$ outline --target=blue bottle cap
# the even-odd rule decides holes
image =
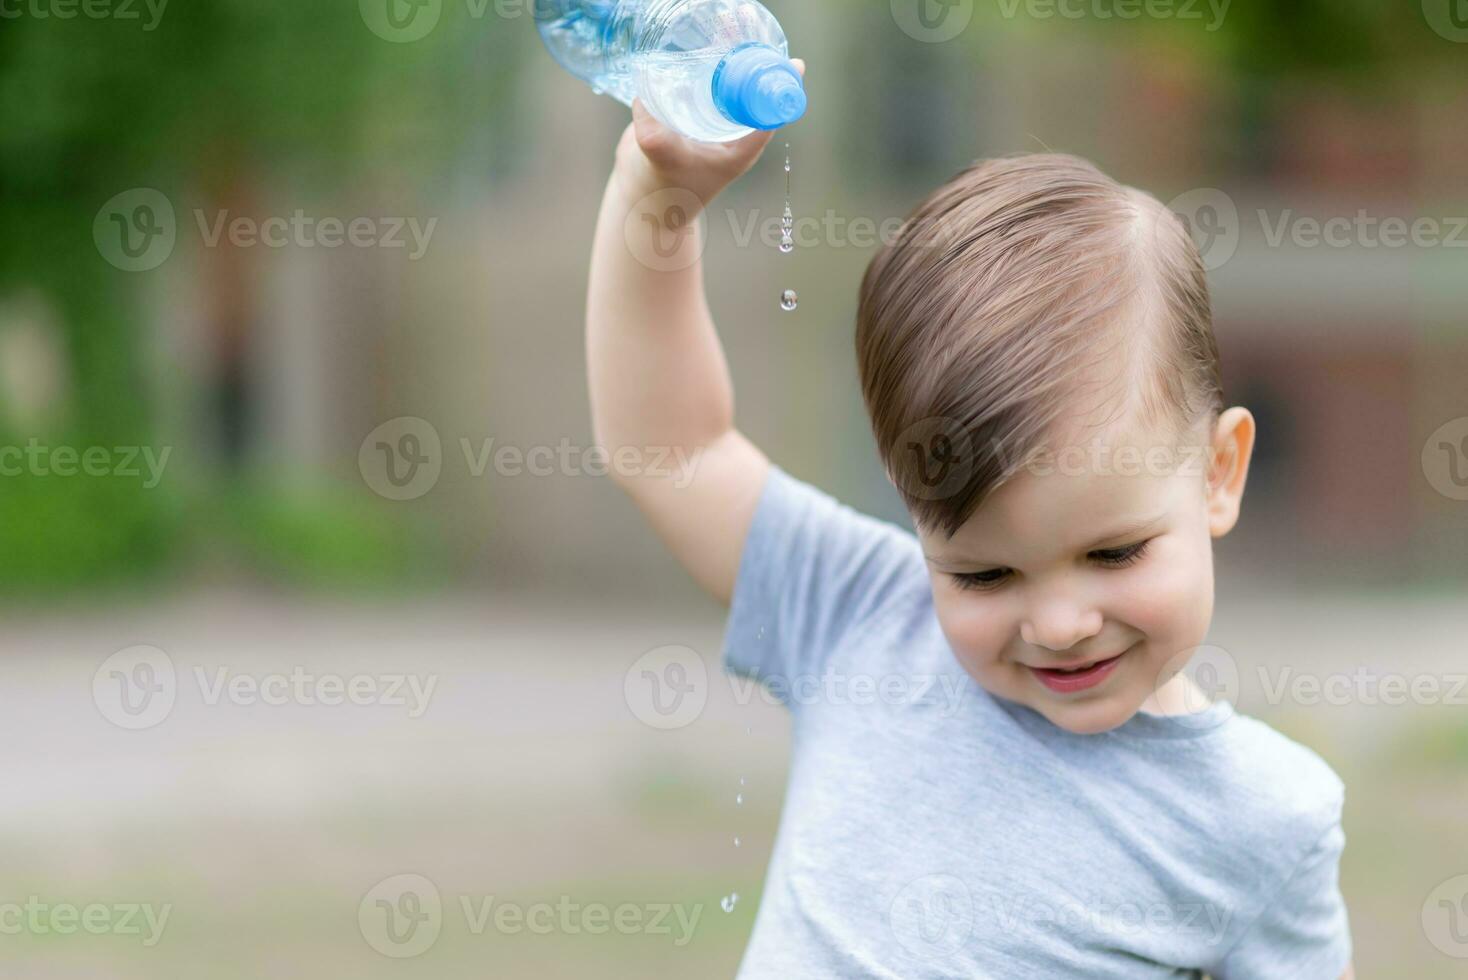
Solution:
[[[713,78],[713,95],[715,104],[726,117],[738,124],[761,130],[774,130],[798,120],[807,110],[807,98],[800,73],[793,63],[770,46],[752,42],[731,51],[716,68]]]

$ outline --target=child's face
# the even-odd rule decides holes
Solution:
[[[1213,609],[1212,539],[1227,533],[1235,523],[1253,443],[1253,418],[1237,407],[1222,414],[1211,436],[1201,429],[1181,442],[1128,421],[1064,441],[1052,456],[1027,467],[993,493],[952,538],[920,528],[918,533],[929,564],[937,617],[954,652],[967,671],[990,693],[1031,707],[1062,728],[1084,735],[1113,729],[1144,707],[1157,714],[1182,712],[1185,654],[1204,642]],[[1053,669],[1113,662],[1067,677]]]

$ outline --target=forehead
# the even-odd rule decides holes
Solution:
[[[1155,426],[1130,415],[1111,425],[1074,425],[1018,461],[1018,471],[985,500],[949,540],[940,533],[919,531],[929,555],[936,558],[954,557],[1016,562],[1049,560],[1092,546],[1110,532],[1143,521],[1165,520],[1191,504],[1202,505],[1200,455],[1196,434],[1176,434],[1167,425]]]

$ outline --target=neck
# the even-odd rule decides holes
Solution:
[[[1143,702],[1140,709],[1151,714],[1164,716],[1193,714],[1202,711],[1211,703],[1211,699],[1181,670],[1172,678]]]

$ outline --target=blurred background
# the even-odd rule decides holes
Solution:
[[[753,919],[784,789],[788,716],[723,681],[716,665],[724,613],[686,581],[592,458],[583,345],[584,292],[593,222],[626,110],[558,69],[539,43],[529,0],[213,1],[186,5],[29,0],[0,6],[0,628],[3,639],[0,954],[7,977],[733,976]],[[1211,639],[1240,664],[1239,706],[1320,752],[1347,782],[1343,878],[1362,976],[1458,977],[1468,970],[1468,686],[1468,562],[1468,12],[1459,1],[1129,4],[1126,0],[771,0],[807,70],[811,110],[707,215],[706,282],[737,386],[739,425],[782,466],[862,510],[907,523],[872,449],[851,353],[856,287],[880,236],[936,185],[981,156],[1046,149],[1082,154],[1186,216],[1210,266],[1228,401],[1253,409],[1261,429],[1241,526],[1217,545],[1218,603]],[[694,650],[709,674],[697,716],[661,730],[634,691],[640,658],[669,644]],[[98,911],[97,930],[6,926],[5,907]],[[670,928],[590,928],[590,907],[668,912]],[[782,213],[788,140],[798,249],[784,256],[762,234]],[[543,932],[479,913],[506,905],[576,907]],[[1344,696],[1273,695],[1258,679],[1353,678]],[[426,946],[384,931],[380,902],[435,925]],[[123,927],[123,906],[171,910],[153,937]],[[1438,682],[1393,700],[1380,678]]]

